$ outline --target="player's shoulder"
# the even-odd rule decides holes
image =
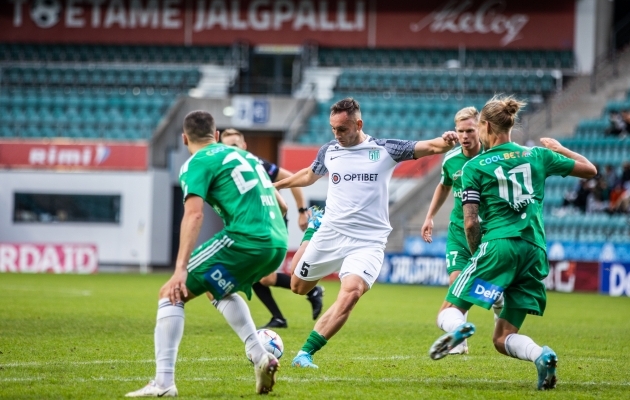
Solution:
[[[320,154],[325,154],[329,149],[332,150],[336,150],[340,149],[340,146],[337,140],[334,139],[326,143],[321,146],[318,152]]]
[[[454,148],[445,153],[442,165],[446,165],[449,161],[454,159],[463,154],[461,146],[458,146]]]

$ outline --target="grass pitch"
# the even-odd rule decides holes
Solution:
[[[491,344],[493,314],[474,307],[468,319],[477,325],[477,334],[469,340],[470,356],[450,356],[440,361],[431,361],[427,354],[429,346],[440,334],[434,323],[436,312],[445,294],[445,288],[377,284],[358,304],[346,326],[314,358],[320,370],[301,370],[290,367],[290,361],[313,327],[309,302],[283,289],[274,289],[274,294],[289,323],[289,329],[278,330],[286,345],[278,382],[270,398],[289,399],[492,398],[630,398],[630,373],[627,340],[630,329],[630,299],[588,294],[550,294],[545,317],[528,317],[522,331],[540,344],[549,344],[559,355],[559,388],[550,392],[536,392],[536,371],[533,364],[499,355]],[[105,275],[81,276],[0,274],[0,397],[14,399],[74,398],[117,398],[144,385],[154,376],[153,333],[157,304],[157,291],[168,275]],[[204,297],[187,304],[185,334],[179,351],[176,380],[180,396],[187,398],[256,398],[253,370],[244,353],[243,345],[218,313]],[[257,326],[266,323],[270,317],[257,299],[248,302]],[[331,304],[339,287],[338,282],[324,282],[326,307]]]

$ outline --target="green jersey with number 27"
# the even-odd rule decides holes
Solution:
[[[244,245],[250,244],[254,247],[287,248],[287,230],[275,196],[275,189],[266,172],[255,156],[248,152],[231,146],[213,143],[196,152],[182,166],[179,177],[185,200],[190,195],[197,195],[211,205],[224,222],[224,231],[233,239]]]
[[[482,227],[483,235],[482,242],[500,238],[520,238],[544,249],[546,245],[542,214],[543,210],[544,188],[546,178],[554,175],[567,176],[573,169],[575,161],[545,148],[539,147],[528,148],[512,142],[508,142],[494,147],[470,160],[464,167],[462,181],[464,191],[462,200],[464,204],[470,200],[479,200],[479,216],[484,222]]]

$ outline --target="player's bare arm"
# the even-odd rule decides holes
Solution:
[[[481,242],[481,230],[478,216],[479,206],[478,204],[469,204],[463,204],[464,218],[464,225],[466,237],[471,254],[474,254],[477,250]]]
[[[187,266],[189,262],[190,256],[195,246],[203,221],[203,207],[204,201],[200,196],[190,195],[186,199],[184,205],[184,214],[182,219],[180,235],[180,241],[176,264],[174,273],[170,280],[162,287],[168,291],[170,300],[173,304],[189,297],[185,283],[188,275]]]
[[[452,131],[449,131],[444,133],[441,137],[429,140],[421,141],[417,142],[414,148],[414,158],[417,159],[425,156],[444,153],[453,148],[458,141],[458,136],[456,132]]]
[[[293,197],[294,197],[298,209],[307,209],[303,194],[303,193],[300,187],[291,187],[290,189]],[[298,224],[301,230],[305,231],[308,225],[308,220],[309,216],[308,212],[298,212]],[[290,177],[294,174],[283,168],[279,168],[276,180],[277,182]]]
[[[322,175],[318,175],[313,172],[310,166],[301,170],[289,177],[273,184],[277,190],[296,187],[304,187],[312,185],[315,182],[322,177]]]
[[[572,159],[575,160],[575,165],[570,175],[581,178],[588,179],[593,178],[597,173],[596,167],[585,157],[575,152],[568,149],[560,144],[557,140],[550,138],[541,138],[541,144],[548,149]]]
[[[433,219],[445,201],[448,196],[452,186],[446,186],[440,182],[436,188],[433,197],[426,217],[421,230],[423,239],[430,244],[432,241]]]

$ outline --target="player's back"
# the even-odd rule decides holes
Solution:
[[[213,143],[195,153],[181,168],[180,179],[185,198],[190,194],[198,195],[211,205],[224,222],[226,231],[232,239],[248,243],[255,246],[287,248],[287,231],[275,195],[275,190],[267,174],[255,156],[248,152],[234,147]]]
[[[572,170],[574,161],[541,147],[528,148],[512,142],[508,142],[491,148],[465,164],[463,182],[465,189],[471,188],[479,192],[480,208],[479,216],[484,222],[484,241],[500,238],[519,237],[545,249],[544,225],[542,217],[545,179],[552,175],[566,176]]]

